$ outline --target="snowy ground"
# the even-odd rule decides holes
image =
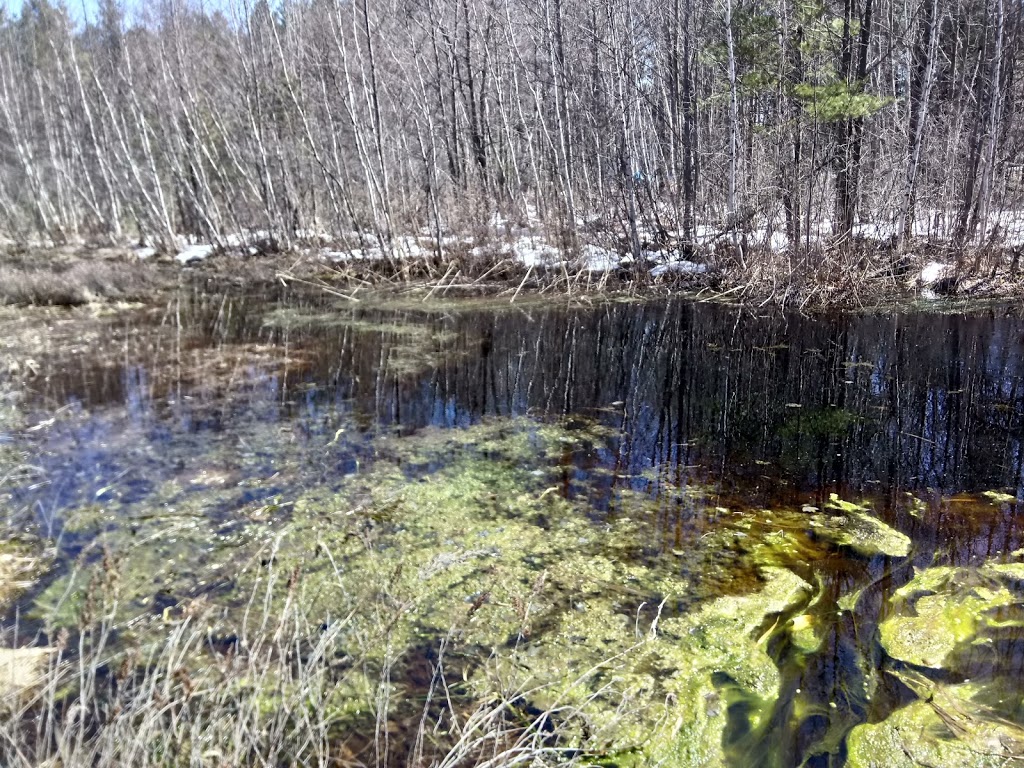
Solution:
[[[633,259],[616,248],[590,243],[584,244],[576,255],[568,254],[554,242],[540,233],[544,229],[533,216],[514,222],[495,214],[489,223],[489,231],[496,233],[494,240],[481,244],[478,239],[462,236],[445,236],[441,242],[441,251],[456,255],[466,253],[475,258],[506,259],[535,270],[565,269],[601,274],[634,267]],[[350,232],[332,236],[327,233],[310,230],[297,234],[297,238],[313,250],[322,259],[336,263],[390,259],[420,259],[434,256],[438,249],[435,240],[427,234],[396,237],[386,252],[375,237],[368,233]],[[771,222],[761,216],[750,220],[744,233],[726,231],[712,223],[699,223],[695,229],[695,246],[706,251],[721,243],[744,240],[748,247],[765,248],[782,253],[790,246],[779,221]],[[220,249],[255,253],[254,244],[272,239],[272,233],[254,230],[227,236],[217,243],[193,243],[176,252],[175,259],[184,265],[200,262]],[[643,253],[644,268],[655,278],[684,274],[703,274],[709,269],[706,264],[682,259],[669,247],[659,251],[649,250]],[[987,228],[979,228],[979,237],[1009,246],[1024,245],[1024,211],[1000,211],[990,217]],[[914,226],[914,235],[920,238],[941,241],[949,240],[955,223],[950,216],[940,211],[924,210]],[[911,286],[923,291],[940,283],[951,276],[952,265],[931,261],[909,280]],[[885,243],[898,234],[895,224],[859,223],[854,230],[855,236]],[[827,220],[812,222],[811,243],[824,243],[831,237],[832,223]],[[133,251],[140,260],[156,255],[154,247],[138,247]],[[654,232],[641,232],[642,242],[655,242]],[[669,242],[681,242],[681,233],[669,231]],[[581,231],[587,231],[589,223],[581,221]]]

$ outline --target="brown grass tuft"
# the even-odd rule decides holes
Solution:
[[[49,305],[72,306],[98,301],[130,301],[143,299],[150,295],[159,283],[156,270],[148,265],[104,260],[84,260],[66,264],[55,263],[35,266],[0,264],[0,304],[17,305]]]

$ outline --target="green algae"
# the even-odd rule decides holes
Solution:
[[[918,768],[922,766],[937,768],[1007,768],[1024,766],[1024,730],[988,707],[984,695],[989,685],[974,682],[951,685],[936,684],[919,675],[906,674],[899,677],[919,695],[918,699],[897,710],[882,722],[858,725],[848,737],[848,768]]]
[[[834,493],[827,506],[827,513],[811,505],[805,505],[799,510],[788,508],[769,510],[754,510],[745,514],[743,520],[734,522],[734,526],[745,531],[750,536],[746,546],[755,562],[764,565],[781,565],[812,564],[826,558],[837,548],[847,549],[867,557],[882,555],[893,557],[906,557],[911,549],[911,541],[906,535],[890,527],[869,513],[870,506],[840,500]]]
[[[956,652],[967,647],[979,648],[991,642],[1000,630],[1024,627],[1024,589],[1024,563],[991,563],[977,567],[962,568],[942,566],[925,569],[895,593],[890,601],[894,612],[879,625],[881,644],[890,657],[919,666],[940,669],[956,664]]]
[[[625,760],[727,765],[729,729],[741,710],[746,729],[766,729],[780,688],[780,670],[768,649],[775,636],[803,637],[791,615],[809,607],[813,587],[785,567],[758,565],[735,585],[741,593],[719,597],[720,582],[707,589],[680,574],[680,558],[669,553],[641,558],[649,539],[643,494],[623,492],[615,513],[596,525],[584,500],[565,493],[560,481],[566,451],[589,451],[605,434],[588,426],[502,420],[459,430],[425,430],[411,437],[382,436],[375,443],[375,461],[331,487],[312,487],[290,499],[235,509],[244,526],[215,521],[211,510],[222,508],[233,492],[222,483],[167,482],[153,494],[153,506],[124,518],[98,504],[83,513],[77,528],[95,536],[94,550],[111,553],[54,582],[38,599],[36,611],[56,626],[74,626],[97,600],[91,590],[110,590],[104,605],[116,604],[117,618],[139,642],[155,639],[191,614],[194,602],[213,599],[219,608],[208,630],[213,635],[244,631],[245,623],[286,614],[290,605],[330,626],[344,616],[337,643],[373,677],[395,666],[396,694],[416,699],[415,687],[400,671],[445,637],[449,662],[467,682],[451,696],[484,700],[496,690],[529,690],[529,706],[577,713],[559,728],[561,737],[584,749]],[[366,689],[345,680],[330,704],[337,718],[353,723],[368,712]],[[733,530],[706,539],[709,560]],[[702,488],[678,489],[703,504]]]
[[[725,766],[730,764],[726,734],[730,724],[730,708],[742,703],[747,728],[757,731],[765,729],[780,688],[780,672],[767,648],[769,636],[787,631],[784,616],[806,603],[812,587],[786,568],[765,568],[760,588],[749,594],[716,598],[687,615],[663,618],[645,631],[631,618],[600,604],[567,614],[556,631],[518,650],[507,662],[508,669],[516,671],[523,685],[540,685],[535,701],[542,707],[568,707],[581,714],[605,752],[629,756],[638,764]]]
[[[868,505],[855,503],[843,500],[833,493],[825,509],[838,512],[840,515],[815,515],[811,520],[811,527],[815,532],[841,546],[847,547],[864,556],[884,555],[890,557],[906,557],[910,552],[912,545],[909,537],[887,525],[870,514]]]
[[[864,592],[864,588],[858,588],[839,597],[837,601],[838,608],[843,611],[854,612],[859,601]]]
[[[717,693],[727,701],[744,701],[750,708],[749,729],[760,732],[767,725],[772,703],[778,696],[780,679],[778,668],[765,649],[767,638],[782,621],[783,615],[805,603],[811,591],[811,586],[787,569],[765,569],[766,586],[760,591],[750,595],[714,600],[693,615],[665,622],[664,631],[678,639],[672,658],[678,669],[667,684],[681,706],[668,725],[669,733],[662,733],[649,750],[652,760],[683,765],[727,765],[722,739],[726,725],[725,708],[717,704]],[[764,629],[765,620],[777,616],[775,623]]]
[[[817,578],[813,597],[806,607],[804,613],[794,616],[790,621],[788,626],[791,643],[799,652],[805,655],[815,653],[820,649],[825,638],[825,634],[831,620],[826,611],[827,605],[825,600],[826,588],[819,574]]]
[[[981,495],[993,503],[998,505],[1016,503],[1017,499],[1016,495],[1000,491],[990,490],[988,491],[984,491]]]
[[[419,702],[424,693],[415,676],[416,659],[445,642],[454,702],[464,707],[510,692],[521,712],[554,711],[560,743],[616,765],[742,765],[744,749],[767,737],[783,686],[780,662],[799,665],[821,650],[837,606],[815,574],[815,564],[842,550],[903,557],[910,540],[872,517],[869,506],[833,498],[824,513],[812,508],[750,511],[722,504],[709,487],[673,483],[655,474],[629,477],[672,497],[691,514],[695,546],[653,547],[651,520],[662,508],[644,491],[619,487],[607,512],[595,515],[584,490],[566,481],[565,467],[574,455],[592,453],[615,433],[586,421],[546,423],[522,418],[486,421],[464,429],[424,429],[408,437],[385,431],[371,439],[372,452],[354,475],[245,503],[238,478],[252,475],[245,457],[202,459],[153,490],[146,504],[86,503],[69,529],[94,541],[92,559],[42,593],[35,614],[60,627],[79,623],[104,566],[118,575],[103,587],[116,590],[116,616],[128,640],[150,643],[193,614],[193,603],[207,599],[217,606],[207,629],[211,637],[230,635],[293,610],[338,630],[336,652],[347,664],[329,699],[332,722],[343,730],[365,730],[383,670],[394,670],[391,688],[396,701]],[[856,720],[825,710],[831,726],[821,748],[832,754]],[[877,674],[866,668],[847,696],[864,706]],[[297,473],[303,455],[284,452],[272,462],[277,473]],[[259,694],[269,712],[292,695],[272,688]],[[322,445],[325,457],[345,449],[344,435]],[[275,439],[256,430],[246,442]],[[854,609],[860,591],[839,605]]]

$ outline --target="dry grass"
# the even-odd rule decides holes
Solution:
[[[269,568],[267,577],[252,593],[237,625],[226,630],[223,609],[201,599],[162,617],[143,617],[118,625],[117,572],[111,559],[92,580],[79,627],[51,635],[52,651],[39,653],[43,667],[34,692],[0,699],[0,765],[10,768],[49,766],[357,766],[427,768],[578,765],[588,752],[578,743],[582,716],[576,708],[556,705],[542,712],[528,706],[536,693],[525,680],[513,685],[499,674],[485,674],[489,688],[469,687],[449,661],[448,646],[457,643],[455,630],[433,642],[425,675],[410,683],[401,672],[412,659],[360,652],[353,632],[357,611],[332,622],[306,613],[293,576]],[[396,610],[384,600],[357,612]],[[499,666],[497,655],[482,661],[483,669]]]
[[[1011,298],[1020,294],[1024,278],[1012,249],[990,248],[959,252],[940,244],[919,243],[903,254],[885,244],[867,240],[857,240],[850,244],[797,254],[759,249],[743,250],[723,241],[707,258],[716,281],[700,291],[702,296],[756,305],[774,305],[813,310],[874,307],[915,298],[928,288],[938,295],[963,300]],[[951,265],[955,268],[954,276],[937,285],[923,286],[917,284],[916,277],[924,266],[933,261]]]
[[[155,269],[142,263],[135,264],[106,260],[79,260],[69,264],[45,263],[38,266],[0,264],[0,304],[23,305],[79,305],[97,301],[135,301],[149,297],[161,282]]]

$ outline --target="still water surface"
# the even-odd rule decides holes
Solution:
[[[76,509],[97,502],[127,515],[153,502],[170,481],[194,494],[220,489],[203,514],[229,521],[236,510],[325,486],[341,488],[345,478],[372,466],[383,438],[393,441],[505,419],[516,425],[559,423],[596,435],[569,447],[554,461],[558,495],[585,502],[596,532],[618,513],[623,490],[647,498],[644,541],[636,558],[677,563],[679,578],[694,584],[694,602],[745,589],[741,569],[700,573],[710,562],[734,559],[735,552],[702,552],[724,514],[745,519],[744,536],[765,537],[772,531],[772,510],[809,513],[826,508],[831,497],[853,500],[913,543],[909,555],[867,554],[845,546],[815,549],[808,531],[799,532],[814,562],[791,556],[787,565],[816,589],[815,602],[804,610],[821,629],[820,646],[797,654],[784,639],[768,647],[781,672],[780,692],[761,728],[751,728],[738,704],[723,735],[733,765],[840,766],[848,761],[847,735],[856,724],[879,722],[920,696],[895,671],[923,667],[888,655],[879,642],[879,623],[892,613],[895,592],[929,567],[1018,562],[1024,538],[1019,499],[1024,481],[1024,320],[1002,310],[963,315],[901,313],[812,317],[682,301],[485,307],[419,304],[375,308],[280,291],[268,296],[186,293],[160,309],[110,320],[95,352],[55,353],[51,375],[34,383],[31,405],[42,414],[62,406],[76,414],[49,432],[42,459],[50,484],[21,493],[56,535]],[[953,666],[935,665],[925,672],[936,685],[988,679],[1001,692],[1024,671],[1024,635],[1014,615],[983,650],[960,653]],[[1024,724],[1024,707],[1018,691],[994,713],[1008,723]],[[71,526],[60,539],[64,558],[72,559],[89,541]],[[410,481],[440,468],[436,459],[405,466]],[[841,597],[859,591],[850,611],[836,609]],[[686,599],[665,607],[668,614],[693,608]]]

